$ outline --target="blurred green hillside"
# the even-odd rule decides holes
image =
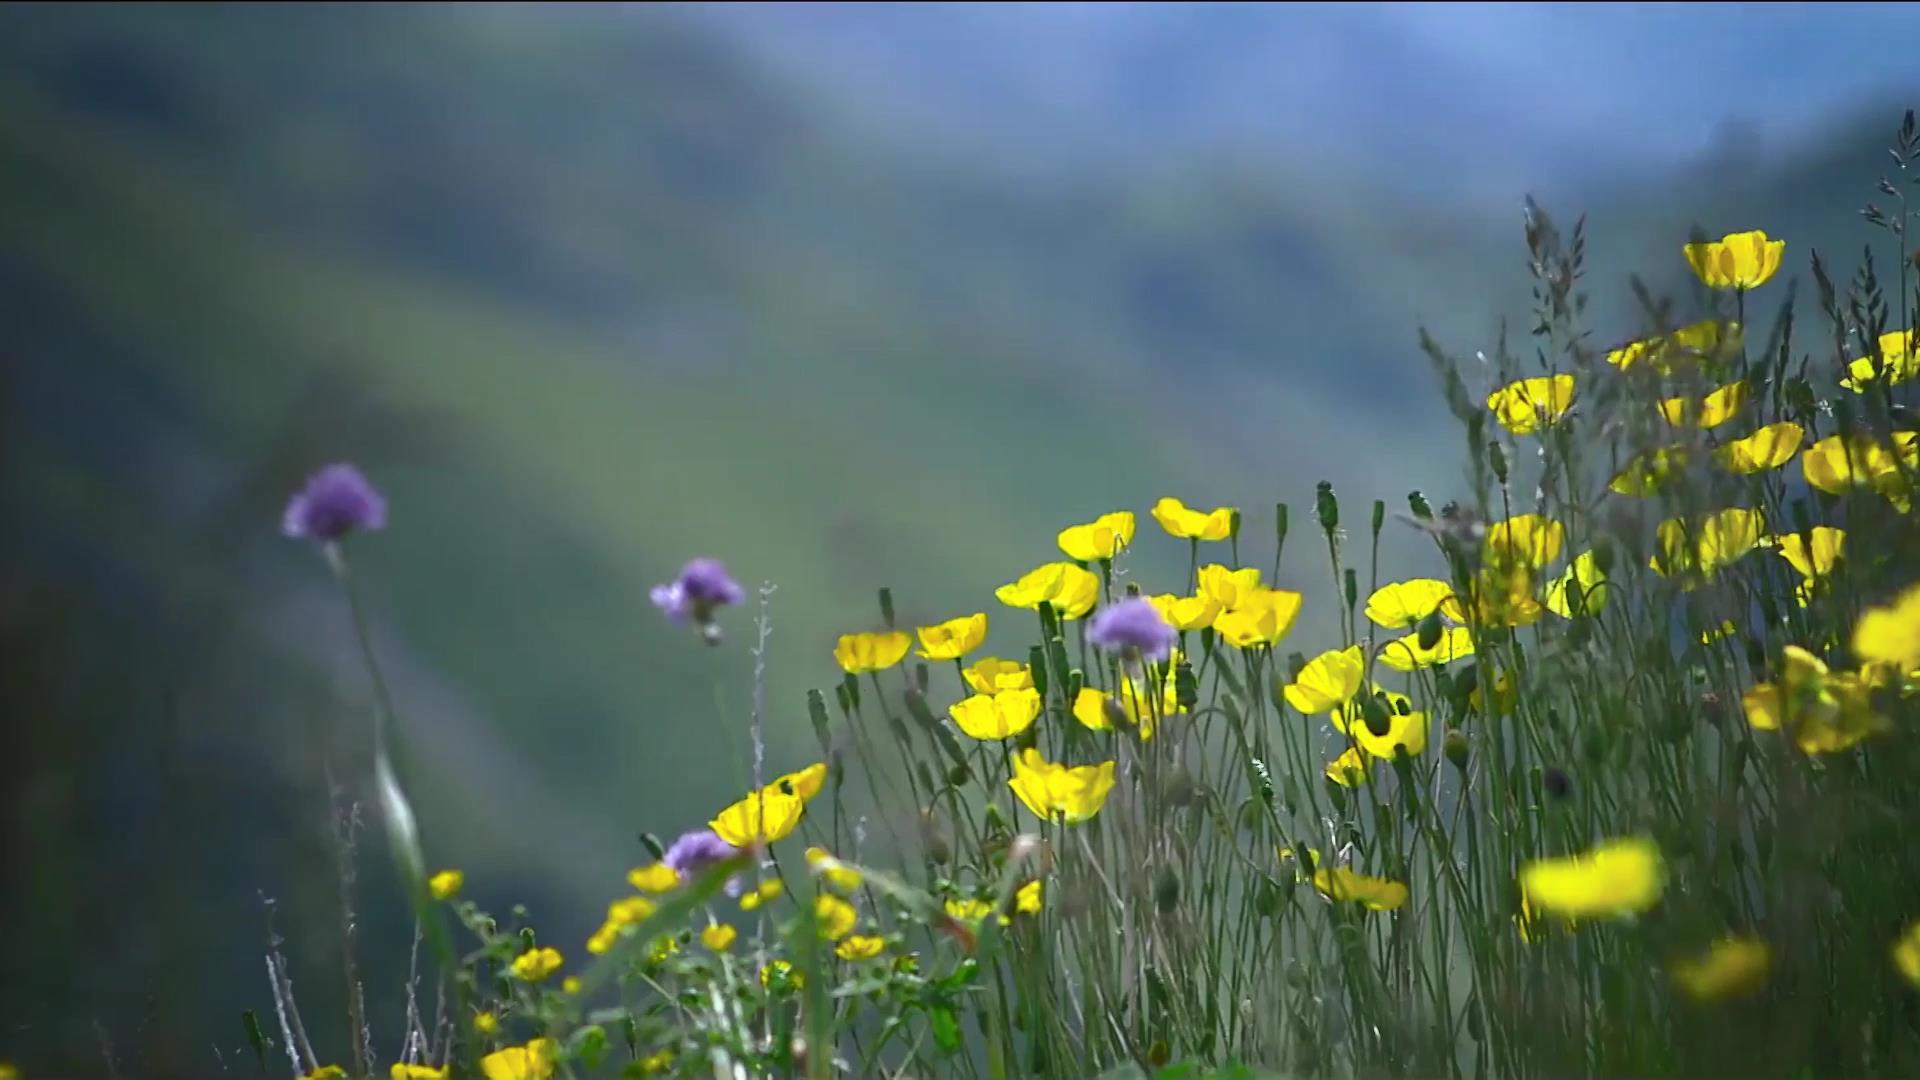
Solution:
[[[1470,349],[1526,294],[1515,223],[1375,198],[1367,177],[1216,161],[1030,186],[897,154],[853,136],[849,118],[755,68],[712,27],[665,10],[0,7],[0,499],[0,671],[6,699],[4,923],[22,932],[0,956],[0,1049],[97,1068],[95,1021],[152,1076],[206,1067],[209,1041],[237,1045],[239,1009],[260,1006],[261,893],[274,897],[317,1035],[337,1031],[336,905],[326,823],[328,773],[356,797],[364,789],[368,699],[343,606],[316,554],[276,535],[285,495],[317,464],[356,460],[392,497],[391,530],[350,546],[400,691],[407,777],[435,864],[459,865],[494,907],[523,899],[553,928],[586,930],[639,852],[635,833],[696,827],[745,781],[749,612],[731,614],[729,648],[709,651],[651,610],[645,592],[695,553],[724,557],[744,582],[777,581],[769,685],[774,768],[815,758],[802,694],[834,680],[833,635],[875,622],[874,587],[893,586],[905,624],[998,607],[990,589],[1054,555],[1057,528],[1123,506],[1143,514],[1137,574],[1160,586],[1185,571],[1185,556],[1143,513],[1162,494],[1245,506],[1248,560],[1270,561],[1273,499],[1297,504],[1285,581],[1330,598],[1304,527],[1314,481],[1333,479],[1360,523],[1367,500],[1449,488],[1458,457],[1413,338],[1418,323]],[[1877,154],[1877,126],[1776,170],[1714,172],[1623,196],[1596,220],[1595,260],[1608,276],[1676,264],[1687,224],[1864,240],[1837,218]],[[375,1016],[396,1015],[404,938],[376,835],[360,882]],[[1602,308],[1628,334],[1630,308]],[[1416,550],[1396,531],[1389,558]]]

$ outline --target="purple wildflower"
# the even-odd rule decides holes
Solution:
[[[710,830],[702,829],[683,834],[665,852],[662,862],[684,877],[698,874],[711,866],[734,856],[738,850]]]
[[[745,592],[728,574],[723,563],[712,558],[696,558],[688,562],[674,581],[654,587],[650,592],[651,601],[675,622],[683,622],[689,617],[704,627],[711,628],[712,613],[717,607],[742,603]]]
[[[1151,662],[1166,661],[1177,639],[1177,634],[1148,600],[1133,597],[1103,608],[1092,621],[1089,634],[1090,640],[1098,647],[1109,652],[1117,652],[1130,659],[1138,658]]]
[[[290,499],[283,518],[283,533],[289,537],[331,543],[357,529],[375,531],[385,528],[387,504],[385,499],[356,467],[349,464],[332,464],[309,476],[304,488]]]

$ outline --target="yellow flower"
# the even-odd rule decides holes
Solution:
[[[1831,672],[1823,661],[1796,645],[1784,647],[1775,682],[1757,684],[1743,696],[1743,706],[1750,725],[1757,730],[1787,730],[1803,753],[1816,754],[1844,751],[1891,726],[1872,708],[1873,681],[1856,672]]]
[[[763,987],[768,989],[801,988],[805,985],[804,975],[795,969],[789,961],[776,959],[763,966],[760,972],[760,981]]]
[[[899,663],[906,655],[911,640],[905,632],[896,630],[883,632],[867,632],[843,635],[838,640],[833,654],[844,671],[855,675],[888,669]]]
[[[1674,477],[1685,470],[1689,459],[1685,449],[1676,447],[1656,450],[1635,457],[1609,484],[1609,489],[1619,494],[1639,496],[1651,495],[1661,490]]]
[[[872,959],[879,956],[884,950],[886,942],[883,937],[867,935],[852,935],[837,943],[835,952],[841,959],[849,961],[859,961]]]
[[[1815,586],[1820,580],[1830,574],[1844,551],[1845,533],[1842,529],[1825,526],[1816,526],[1811,531],[1811,543],[1805,535],[1795,533],[1774,537],[1774,548],[1804,578],[1795,593],[1801,607],[1805,607],[1811,601]]]
[[[1306,664],[1294,681],[1284,691],[1286,701],[1302,714],[1311,715],[1327,711],[1347,702],[1359,689],[1363,681],[1365,664],[1362,647],[1356,645],[1342,651],[1327,651]]]
[[[446,869],[433,874],[428,881],[429,893],[435,901],[445,901],[457,896],[464,883],[464,873],[456,869]]]
[[[1410,672],[1419,668],[1444,665],[1473,654],[1475,650],[1471,631],[1465,626],[1444,627],[1431,648],[1421,648],[1417,632],[1386,642],[1381,648],[1377,658],[1387,666],[1403,672]]]
[[[1656,550],[1649,560],[1650,567],[1663,576],[1684,576],[1683,588],[1688,588],[1734,562],[1760,545],[1765,536],[1765,523],[1761,512],[1754,509],[1730,508],[1706,516],[1690,524],[1679,518],[1665,520],[1656,529]]]
[[[539,1038],[519,1047],[510,1047],[482,1057],[481,1065],[485,1080],[546,1080],[553,1075],[558,1046],[553,1039]]]
[[[757,888],[744,894],[740,899],[739,905],[742,911],[750,912],[756,910],[764,904],[780,896],[784,890],[782,882],[777,879],[768,879],[761,882]]]
[[[577,995],[582,991],[583,987],[581,980],[577,977],[572,976],[568,976],[562,979],[562,991],[567,994],[572,995]]]
[[[1239,606],[1216,617],[1214,628],[1228,643],[1240,648],[1273,645],[1286,636],[1299,612],[1302,601],[1301,594],[1287,590],[1261,589],[1243,598]]]
[[[1031,726],[1041,711],[1042,701],[1036,689],[1028,689],[1004,691],[991,695],[973,695],[953,705],[949,711],[951,717],[964,733],[978,740],[995,740],[1008,738],[1019,734]]]
[[[1377,686],[1371,688],[1369,697],[1352,701],[1334,710],[1330,719],[1337,730],[1352,735],[1361,749],[1374,756],[1390,760],[1394,758],[1398,749],[1402,748],[1413,757],[1423,752],[1427,744],[1427,718],[1424,712],[1413,711],[1409,697]],[[1384,720],[1386,726],[1377,733],[1367,719],[1368,712],[1373,712],[1376,720]]]
[[[1039,914],[1043,907],[1044,897],[1043,882],[1036,879],[1020,887],[1015,894],[1015,912],[1022,914]]]
[[[1669,337],[1658,336],[1635,342],[1609,352],[1607,362],[1623,370],[1644,359],[1661,374],[1670,374],[1677,366],[1676,362],[1703,357],[1716,358],[1737,352],[1742,340],[1741,326],[1736,323],[1721,324],[1710,319],[1679,329]]]
[[[1015,757],[1009,786],[1024,805],[1035,815],[1044,819],[1057,819],[1070,824],[1088,821],[1101,809],[1114,783],[1115,762],[1109,761],[1093,766],[1071,767],[1045,761],[1037,749],[1027,748]]]
[[[1579,554],[1569,565],[1547,588],[1545,598],[1546,608],[1565,618],[1574,618],[1576,602],[1581,605],[1578,610],[1589,615],[1597,615],[1605,608],[1608,593],[1606,575],[1600,568],[1595,553],[1590,550]]]
[[[446,1067],[434,1067],[426,1065],[395,1063],[389,1069],[390,1080],[447,1080],[448,1071]],[[0,1080],[8,1080],[1,1073]]]
[[[473,1020],[473,1026],[475,1031],[483,1035],[490,1035],[498,1030],[498,1021],[496,1016],[490,1012],[484,1011],[476,1014]]]
[[[1035,609],[1043,602],[1048,602],[1063,619],[1079,618],[1091,610],[1099,595],[1101,577],[1071,562],[1054,562],[1037,568],[1015,581],[996,590],[996,597],[1007,606]]]
[[[769,793],[796,796],[804,802],[812,799],[822,791],[828,770],[827,763],[819,762],[798,771],[782,775],[765,788]]]
[[[1495,715],[1507,715],[1517,702],[1517,693],[1511,674],[1503,669],[1493,678],[1492,711]],[[1477,711],[1487,712],[1482,691],[1488,677],[1484,667],[1477,674],[1474,687],[1469,693],[1468,700],[1471,707]]]
[[[1703,429],[1715,428],[1733,418],[1748,400],[1748,388],[1744,380],[1717,388],[1698,401],[1688,397],[1669,398],[1660,403],[1659,411],[1669,424],[1675,426],[1695,425]]]
[[[1575,385],[1573,374],[1560,374],[1547,377],[1525,378],[1498,389],[1487,398],[1487,405],[1502,426],[1515,435],[1533,434],[1542,426],[1560,420],[1572,406]]]
[[[562,966],[563,960],[562,955],[555,949],[548,947],[542,947],[524,953],[512,961],[511,968],[513,974],[524,981],[534,983],[543,981],[554,973]]]
[[[655,863],[648,866],[631,870],[627,876],[629,883],[637,890],[648,893],[660,894],[673,890],[679,883],[679,875],[673,868],[663,863]]]
[[[825,879],[830,885],[843,891],[851,891],[860,887],[864,880],[860,872],[837,859],[823,848],[815,846],[807,849],[806,860],[810,869],[817,875]]]
[[[1770,240],[1763,230],[1727,234],[1720,241],[1688,244],[1683,248],[1687,260],[1700,280],[1711,288],[1751,289],[1762,285],[1772,277],[1780,266],[1785,246],[1784,240]]]
[[[1335,760],[1328,765],[1325,771],[1328,778],[1344,787],[1356,787],[1365,782],[1370,759],[1357,747],[1350,747]]]
[[[1149,597],[1149,601],[1167,624],[1181,631],[1192,631],[1210,626],[1224,607],[1218,600],[1203,594],[1189,597],[1179,597],[1172,594],[1163,594]]]
[[[1728,471],[1740,475],[1747,475],[1779,467],[1788,462],[1799,450],[1804,438],[1804,432],[1800,425],[1789,420],[1764,426],[1747,436],[1729,443],[1713,452],[1715,461]]]
[[[1453,592],[1451,583],[1436,579],[1413,579],[1382,586],[1369,597],[1364,614],[1380,627],[1391,629],[1411,627],[1435,611]]]
[[[673,935],[661,935],[650,941],[648,949],[648,960],[654,964],[660,964],[679,951],[679,943]]]
[[[1490,567],[1501,569],[1519,567],[1540,570],[1558,558],[1563,546],[1565,530],[1560,522],[1543,518],[1537,514],[1523,514],[1488,527],[1483,547],[1483,561]]]
[[[1455,593],[1441,602],[1440,611],[1449,619],[1486,628],[1517,627],[1529,625],[1539,620],[1545,609],[1534,595],[1536,583],[1534,572],[1524,565],[1508,568],[1490,567],[1482,570],[1470,585],[1465,597]]]
[[[1406,903],[1409,893],[1406,885],[1396,881],[1364,875],[1343,866],[1330,869],[1316,869],[1312,881],[1316,890],[1332,901],[1357,903],[1370,910],[1380,911],[1397,909]]]
[[[1229,507],[1222,507],[1205,514],[1189,509],[1178,499],[1168,497],[1158,500],[1152,511],[1152,515],[1170,535],[1180,538],[1214,541],[1228,539],[1233,530],[1238,511]]]
[[[963,676],[970,687],[979,693],[991,694],[1007,690],[1027,689],[1033,686],[1031,670],[1027,664],[991,657],[984,657],[963,670]]]
[[[666,1071],[673,1063],[673,1052],[669,1049],[662,1049],[639,1060],[640,1071],[644,1075],[651,1075]]]
[[[1133,541],[1136,525],[1135,515],[1130,511],[1122,511],[1104,515],[1087,524],[1072,526],[1059,533],[1057,540],[1062,551],[1073,560],[1090,561],[1113,558]]]
[[[1770,967],[1770,950],[1766,943],[1754,937],[1734,936],[1715,941],[1703,954],[1672,963],[1670,971],[1676,985],[1687,995],[1698,1002],[1709,1002],[1747,995],[1759,990],[1767,980]]]
[[[971,925],[976,925],[993,913],[992,906],[987,901],[975,898],[951,898],[945,901],[944,908],[947,914],[956,920]]]
[[[737,929],[731,925],[724,923],[713,923],[704,928],[701,933],[701,940],[704,946],[714,952],[725,952],[731,948],[737,937]]]
[[[1887,606],[1871,608],[1864,612],[1855,627],[1852,644],[1854,653],[1864,662],[1898,665],[1899,670],[1908,671],[1920,666],[1920,584],[1909,588]]]
[[[1909,505],[1909,484],[1902,471],[1911,472],[1920,464],[1920,436],[1913,432],[1894,432],[1891,448],[1869,436],[1858,435],[1850,437],[1835,435],[1818,441],[1806,450],[1801,458],[1804,475],[1811,486],[1835,495],[1845,494],[1856,487],[1870,487],[1890,500],[1897,509],[1905,512]]]
[[[1920,921],[1916,921],[1907,927],[1893,945],[1891,953],[1894,964],[1905,979],[1916,986],[1920,986]]]
[[[1658,848],[1649,838],[1635,837],[1607,841],[1580,855],[1524,863],[1518,879],[1525,899],[1535,910],[1571,918],[1613,918],[1641,913],[1656,905],[1664,888],[1664,864]]]
[[[979,647],[984,641],[989,626],[986,613],[977,613],[944,622],[934,626],[919,627],[916,631],[921,645],[919,656],[931,660],[952,660],[961,657]]]
[[[1213,600],[1222,609],[1230,610],[1240,606],[1246,599],[1260,592],[1261,573],[1255,566],[1233,571],[1222,564],[1210,564],[1199,568],[1197,575],[1197,595]]]
[[[1884,380],[1889,386],[1905,382],[1920,374],[1920,349],[1915,348],[1920,342],[1913,330],[1904,331],[1895,330],[1882,334],[1878,340],[1878,359],[1863,357],[1852,360],[1849,365],[1850,377],[1841,379],[1840,386],[1862,394],[1869,385]]]
[[[304,1076],[302,1080],[345,1080],[346,1072],[342,1067],[335,1065],[319,1066]]]
[[[773,790],[764,790],[750,794],[723,810],[709,822],[709,827],[725,841],[736,848],[747,848],[784,839],[796,829],[804,812],[805,802],[798,794],[790,795]]]
[[[827,939],[837,941],[851,933],[857,922],[857,913],[854,907],[844,899],[828,893],[816,895],[814,907],[816,925],[820,934]]]

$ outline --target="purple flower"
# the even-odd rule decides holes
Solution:
[[[1151,662],[1166,661],[1177,639],[1177,633],[1147,600],[1135,597],[1104,607],[1092,620],[1089,636],[1095,646],[1109,652],[1116,652],[1131,659],[1136,657]]]
[[[711,866],[734,856],[738,850],[710,830],[702,829],[683,834],[667,850],[661,861],[683,877],[694,876]]]
[[[710,622],[713,610],[720,606],[742,603],[744,591],[728,574],[723,563],[711,558],[696,558],[688,562],[674,581],[654,587],[650,592],[651,601],[675,622],[685,621],[689,616],[702,625]]]
[[[333,543],[356,529],[377,531],[385,527],[387,502],[358,469],[349,464],[332,464],[310,476],[304,488],[290,499],[283,518],[283,531],[288,537]]]

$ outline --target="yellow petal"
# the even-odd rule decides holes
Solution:
[[[875,633],[862,633],[843,635],[837,640],[834,656],[845,671],[853,675],[887,669],[898,663],[906,656],[910,643],[908,635],[900,630]]]
[[[1483,547],[1483,558],[1488,566],[1500,568],[1522,567],[1541,569],[1558,558],[1564,542],[1565,528],[1560,522],[1543,518],[1535,513],[1512,517],[1488,528]]]
[[[1028,665],[1020,662],[990,657],[984,657],[962,671],[968,686],[977,692],[990,694],[1005,690],[1025,689],[1033,686],[1031,670]]]
[[[957,659],[979,647],[984,641],[989,626],[985,612],[949,620],[934,626],[916,628],[920,643],[919,656],[932,660],[948,660]]]
[[[1679,426],[1695,425],[1704,429],[1712,429],[1732,419],[1747,401],[1747,383],[1740,381],[1720,387],[1699,401],[1685,397],[1668,398],[1659,404],[1659,411],[1670,425]]]
[[[1168,624],[1181,631],[1192,631],[1210,626],[1223,609],[1223,605],[1214,598],[1202,595],[1181,598],[1170,593],[1148,597],[1149,601]]]
[[[1557,421],[1569,411],[1573,401],[1575,382],[1571,373],[1523,379],[1496,390],[1487,400],[1487,407],[1493,411],[1498,422],[1510,432],[1519,435],[1535,433],[1541,426]]]
[[[1136,527],[1135,515],[1128,510],[1104,515],[1090,523],[1067,528],[1058,535],[1058,543],[1062,551],[1072,559],[1090,561],[1113,558],[1123,549],[1132,543]]]
[[[1069,824],[1083,822],[1093,817],[1102,807],[1114,783],[1115,762],[1110,761],[1094,766],[1071,767],[1045,761],[1036,749],[1028,748],[1015,757],[1009,786],[1024,805],[1038,817],[1056,820]]]
[[[1891,951],[1893,962],[1896,968],[1909,983],[1920,987],[1920,920],[1909,925],[1895,942]]]
[[[1228,643],[1240,648],[1249,648],[1274,645],[1289,632],[1301,606],[1302,598],[1296,591],[1260,589],[1244,598],[1240,607],[1223,613],[1215,619],[1214,628]]]
[[[1005,739],[1017,735],[1031,727],[1041,710],[1042,702],[1038,691],[1030,687],[1025,689],[1004,691],[991,695],[973,695],[955,704],[949,711],[951,717],[964,733],[973,738],[984,741]]]
[[[1729,443],[1715,451],[1715,460],[1728,471],[1743,475],[1755,473],[1778,467],[1790,460],[1799,450],[1804,438],[1804,432],[1799,424],[1789,421],[1783,421],[1762,427],[1746,437]]]
[[[729,950],[737,937],[737,931],[733,926],[723,923],[715,923],[704,928],[701,934],[701,939],[704,946],[714,952],[724,952]]]
[[[1883,381],[1892,386],[1908,381],[1920,372],[1920,336],[1911,331],[1894,330],[1883,334],[1878,338],[1878,358],[1863,357],[1852,360],[1849,365],[1849,378],[1842,379],[1840,385],[1857,393],[1862,393],[1873,383]]]
[[[628,881],[638,891],[658,894],[672,891],[679,884],[679,875],[673,868],[663,863],[655,863],[648,866],[631,870],[628,875]]]
[[[761,843],[776,842],[791,834],[798,825],[804,811],[804,800],[795,795],[763,791],[748,796],[726,808],[709,823],[709,827],[724,840],[735,847],[746,848]]]
[[[1676,986],[1697,1002],[1711,1002],[1751,994],[1765,985],[1770,970],[1770,949],[1764,942],[1752,937],[1729,937],[1716,942],[1701,954],[1674,963],[1670,970]]]
[[[1868,609],[1856,623],[1852,644],[1853,652],[1864,662],[1897,665],[1901,671],[1920,667],[1920,584],[1909,588],[1888,605]]]
[[[1785,242],[1769,239],[1763,230],[1729,234],[1716,242],[1687,244],[1684,249],[1688,262],[1702,282],[1712,288],[1752,289],[1764,284],[1777,272],[1783,258]]]
[[[1635,342],[1609,352],[1607,359],[1609,363],[1623,370],[1644,360],[1662,375],[1671,374],[1681,363],[1701,359],[1718,359],[1737,352],[1742,342],[1741,326],[1736,323],[1722,324],[1709,319],[1680,329],[1667,337],[1658,336]]]
[[[885,939],[877,936],[865,935],[854,935],[841,940],[836,947],[835,952],[841,959],[849,961],[861,961],[875,958],[884,951]]]
[[[1548,585],[1545,600],[1547,608],[1564,618],[1573,618],[1576,613],[1575,604],[1579,604],[1579,612],[1589,615],[1596,615],[1603,611],[1607,600],[1606,576],[1600,569],[1594,552],[1589,550],[1576,557],[1555,581]]]
[[[1380,649],[1379,660],[1390,667],[1403,672],[1410,672],[1419,668],[1444,665],[1475,653],[1471,630],[1463,626],[1444,627],[1431,648],[1421,648],[1418,633],[1385,642]]]
[[[1664,864],[1658,849],[1650,839],[1635,837],[1604,842],[1587,852],[1564,858],[1537,860],[1522,866],[1519,881],[1526,900],[1534,909],[1571,918],[1609,918],[1641,913],[1656,905],[1663,891],[1665,879]]]
[[[1189,509],[1178,499],[1168,497],[1158,500],[1152,511],[1152,515],[1170,535],[1181,538],[1212,541],[1227,540],[1233,531],[1237,511],[1229,507],[1220,507],[1206,514]]]
[[[1435,611],[1443,601],[1453,594],[1450,582],[1434,579],[1413,579],[1380,587],[1369,597],[1365,609],[1366,616],[1379,626],[1390,629],[1411,627]]]
[[[1345,787],[1356,787],[1365,782],[1369,762],[1369,758],[1356,747],[1350,747],[1334,761],[1328,765],[1325,771],[1328,778]]]
[[[1308,663],[1284,692],[1285,699],[1294,708],[1307,716],[1327,711],[1345,702],[1358,692],[1364,677],[1364,659],[1362,647],[1356,645],[1345,650],[1325,652]]]
[[[1358,903],[1371,910],[1394,910],[1405,904],[1409,896],[1406,884],[1387,879],[1365,876],[1345,867],[1316,870],[1312,881],[1317,891],[1333,900]]]
[[[1199,568],[1197,575],[1198,595],[1214,601],[1220,608],[1229,610],[1239,607],[1245,600],[1258,592],[1261,585],[1261,573],[1255,566],[1234,570],[1220,564],[1210,564]]]

